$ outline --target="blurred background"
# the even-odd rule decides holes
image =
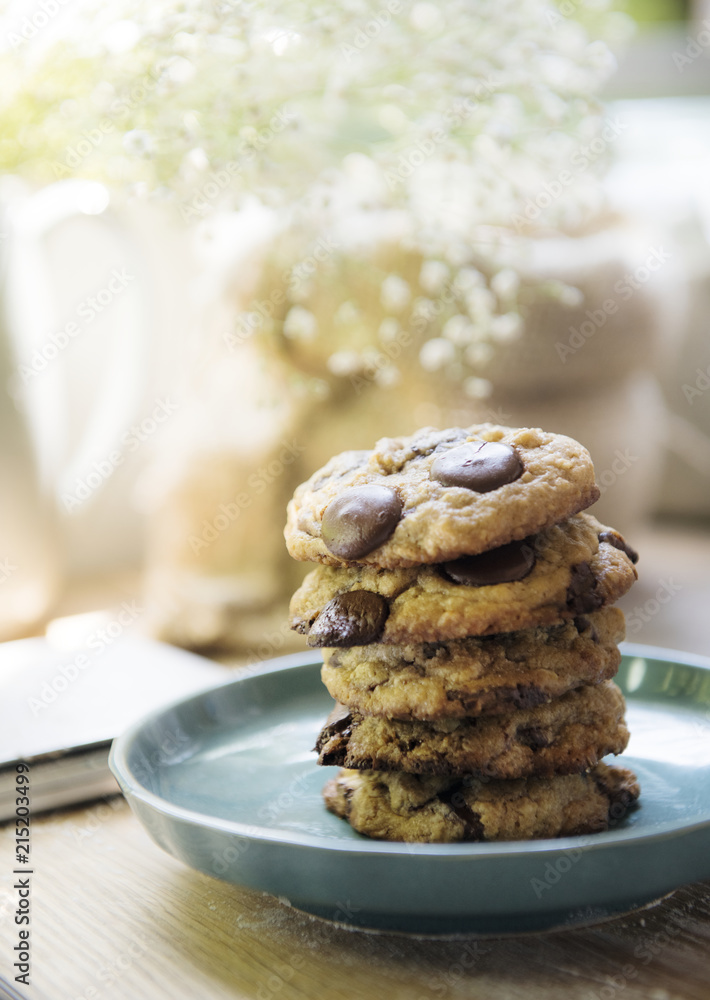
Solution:
[[[286,504],[295,486],[338,451],[372,446],[379,437],[481,421],[537,426],[578,437],[592,452],[603,497],[593,512],[641,550],[640,583],[625,600],[630,640],[701,653],[710,652],[710,321],[710,2],[671,0],[607,3],[600,0],[397,0],[99,3],[82,0],[20,0],[2,5],[0,30],[0,640],[42,634],[49,622],[116,620],[116,609],[132,600],[131,628],[227,659],[258,661],[302,645],[286,628],[287,599],[306,569],[287,558],[282,535]]]

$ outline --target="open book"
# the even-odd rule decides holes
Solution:
[[[139,637],[123,636],[110,643],[68,652],[59,652],[44,638],[26,639],[0,644],[0,822],[14,816],[16,763],[23,761],[30,764],[31,814],[120,792],[107,764],[111,741],[132,723],[161,706],[229,679],[229,669],[203,658],[168,645]]]

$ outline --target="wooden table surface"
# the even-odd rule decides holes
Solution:
[[[651,908],[585,929],[497,939],[456,938],[432,939],[351,930],[304,915],[268,896],[227,884],[192,871],[154,845],[120,797],[34,819],[32,837],[32,985],[12,991],[17,893],[13,888],[14,827],[0,828],[0,995],[38,1000],[274,1000],[432,1000],[436,998],[502,1000],[706,1000],[710,997],[710,882],[683,887]],[[665,530],[643,540],[644,574],[625,609],[628,615],[651,599],[660,579],[673,575],[684,596],[649,616],[632,640],[710,653],[710,536]]]

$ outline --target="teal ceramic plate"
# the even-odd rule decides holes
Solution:
[[[196,695],[151,716],[114,741],[110,765],[138,818],[158,845],[200,872],[286,898],[297,909],[360,927],[430,934],[505,934],[588,924],[646,905],[684,883],[710,877],[710,661],[642,646],[627,645],[617,680],[627,697],[631,742],[621,761],[637,772],[642,790],[640,806],[618,826],[602,834],[531,842],[441,845],[411,845],[373,841],[361,836],[324,808],[319,791],[335,768],[318,768],[311,747],[333,703],[319,678],[320,657],[313,653],[275,659],[215,689]]]

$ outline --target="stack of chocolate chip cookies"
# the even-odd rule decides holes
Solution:
[[[291,601],[291,625],[324,651],[323,681],[337,704],[318,739],[319,763],[344,767],[324,788],[325,805],[363,834],[390,840],[436,842],[552,837],[603,830],[639,797],[638,783],[630,771],[600,763],[605,754],[623,752],[628,740],[623,696],[611,679],[619,667],[625,617],[613,604],[636,580],[636,555],[620,535],[584,512],[599,496],[590,455],[576,440],[535,429],[516,429],[488,424],[443,431],[425,429],[408,438],[381,439],[373,450],[339,454],[298,488],[289,506],[286,539],[291,556],[321,564],[309,574]]]

